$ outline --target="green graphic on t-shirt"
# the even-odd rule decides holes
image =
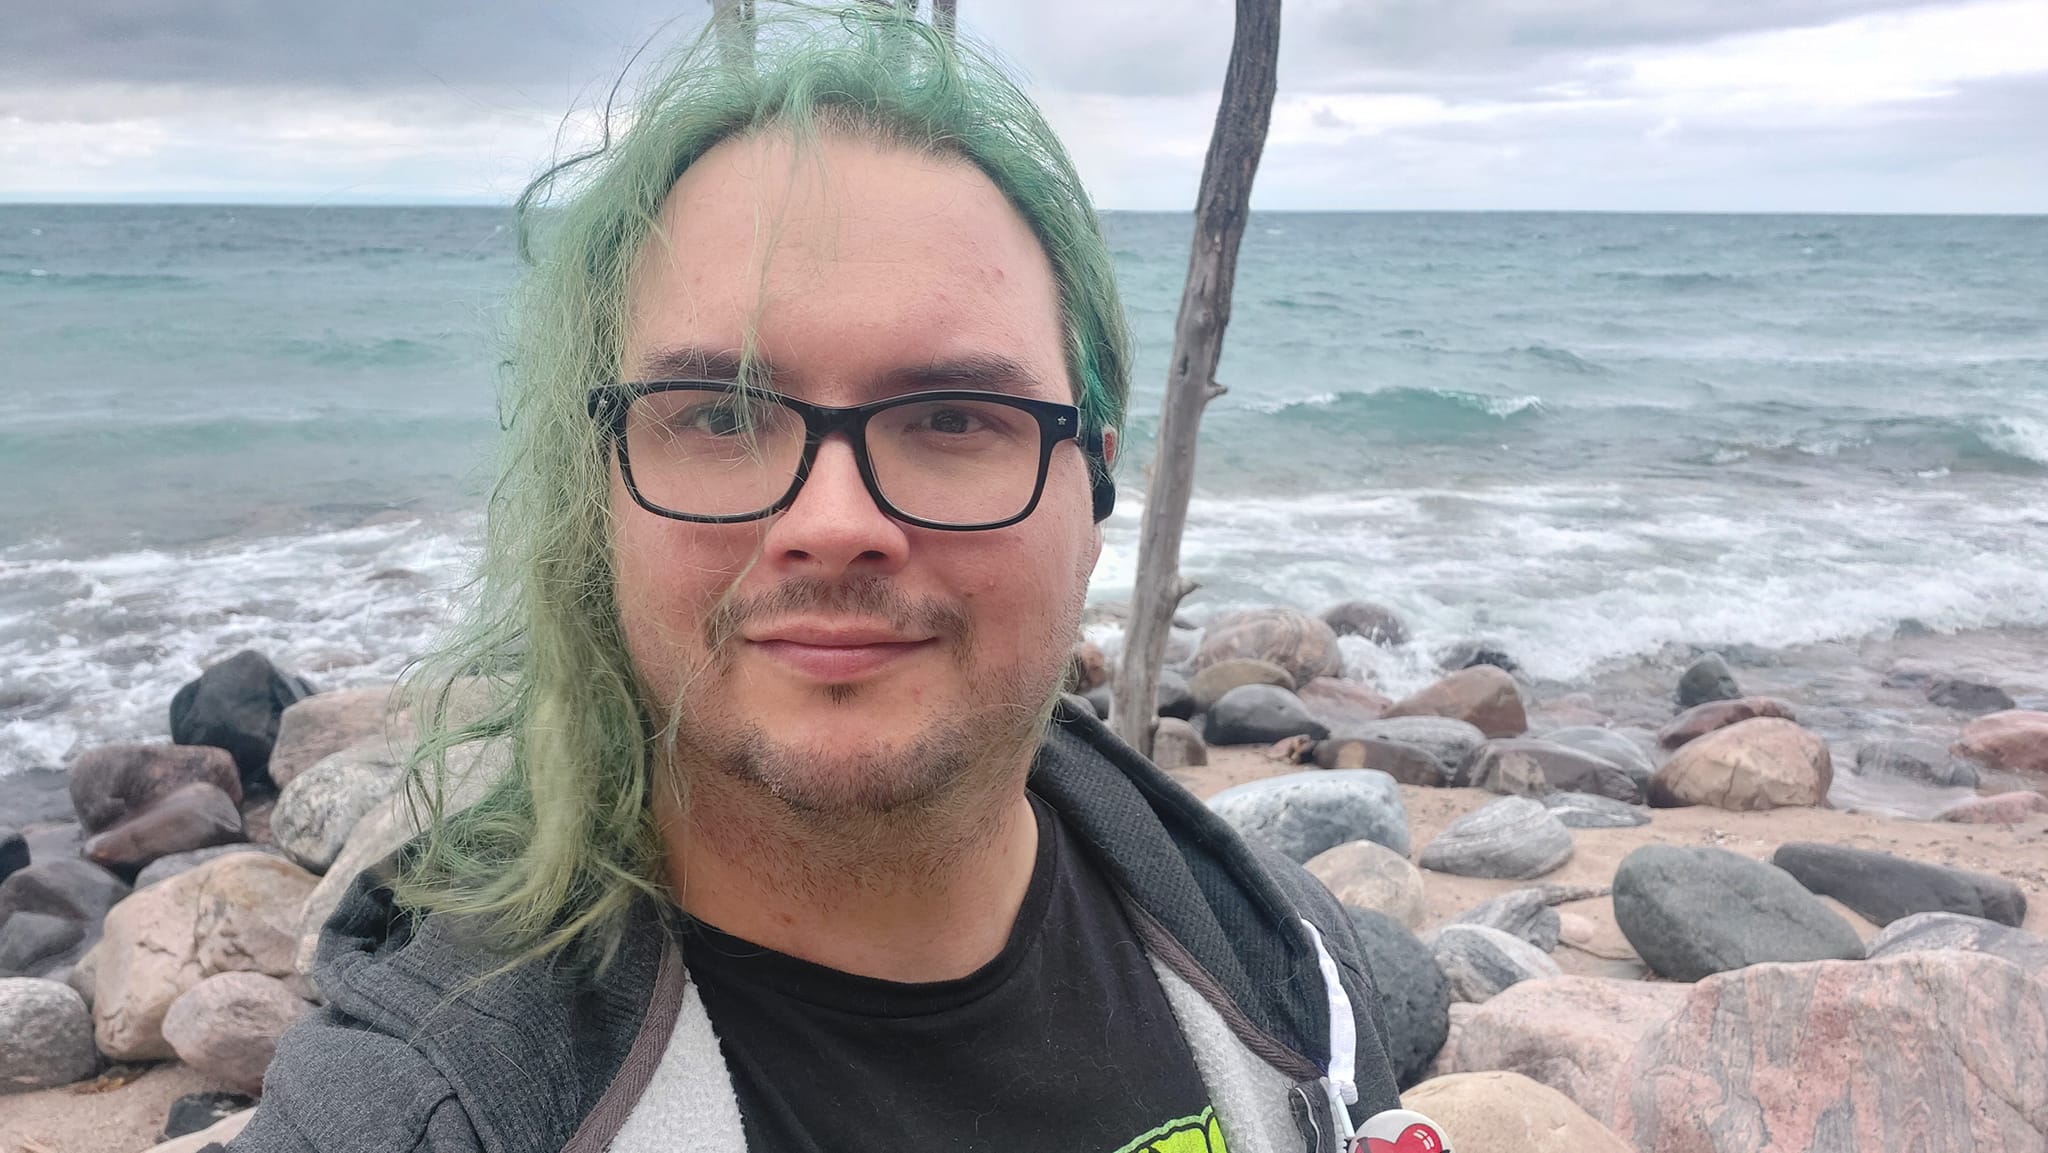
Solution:
[[[1228,1153],[1223,1132],[1211,1106],[1197,1115],[1168,1122],[1137,1137],[1115,1153]]]

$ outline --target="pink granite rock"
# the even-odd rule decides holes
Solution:
[[[1652,777],[1648,797],[1655,806],[1710,805],[1732,811],[1756,811],[1775,807],[1823,806],[1833,780],[1832,760],[1826,742],[1789,720],[1759,717],[1716,730],[1683,746]]]
[[[1763,697],[1744,697],[1735,699],[1710,701],[1689,709],[1667,724],[1658,733],[1658,742],[1665,750],[1675,750],[1709,733],[1748,720],[1767,717],[1796,721],[1794,710],[1783,702]]]
[[[2015,824],[2048,814],[2048,795],[2026,790],[2020,790],[1989,796],[1972,798],[1961,802],[1943,811],[1938,819],[1947,822],[1982,824]]]
[[[1489,738],[1518,737],[1529,729],[1526,710],[1517,685],[1512,675],[1492,665],[1477,665],[1456,672],[1387,708],[1382,715],[1385,719],[1409,716],[1440,716],[1461,720],[1473,725]]]
[[[2035,1151],[2048,1147],[2048,989],[2000,957],[1939,949],[1871,961],[1762,964],[1709,977],[1693,986],[1669,1024],[1645,1037],[1624,1074],[1630,1087],[1612,1127],[1640,1148],[1669,1153],[1800,1153],[1811,1150],[1912,1150],[1916,1153]]]
[[[162,1021],[162,1034],[180,1060],[234,1091],[254,1096],[262,1092],[264,1073],[285,1030],[313,1008],[278,979],[253,972],[225,972],[203,979],[176,999]]]
[[[1951,749],[1955,754],[1980,764],[2010,771],[2048,773],[2048,711],[2008,710],[1980,717],[1969,724]]]

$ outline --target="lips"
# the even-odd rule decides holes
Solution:
[[[825,682],[846,682],[870,676],[935,644],[936,638],[907,636],[887,629],[864,626],[818,625],[790,625],[750,632],[746,639],[751,647],[805,677]]]

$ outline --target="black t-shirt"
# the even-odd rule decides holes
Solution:
[[[1034,872],[1012,933],[1001,953],[976,972],[952,981],[906,984],[847,974],[744,942],[700,922],[686,923],[680,943],[733,1077],[749,1149],[761,1153],[964,1150],[1106,1153],[1155,1149],[1189,1153],[1224,1150],[1203,1082],[1167,1001],[1112,888],[1041,801],[1032,797],[1040,839]]]

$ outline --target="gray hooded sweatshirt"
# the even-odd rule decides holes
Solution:
[[[604,1153],[746,1153],[735,1094],[717,1040],[668,929],[671,912],[648,903],[635,911],[621,950],[595,978],[542,960],[465,988],[503,961],[445,918],[410,916],[391,902],[390,861],[360,878],[322,931],[317,978],[328,1004],[287,1031],[268,1070],[262,1103],[229,1153]],[[1244,842],[1203,804],[1093,719],[1061,708],[1034,764],[1029,786],[1054,809],[1118,890],[1192,1052],[1232,1153],[1341,1150],[1355,1120],[1400,1107],[1379,1000],[1351,921],[1324,887],[1294,862]]]

